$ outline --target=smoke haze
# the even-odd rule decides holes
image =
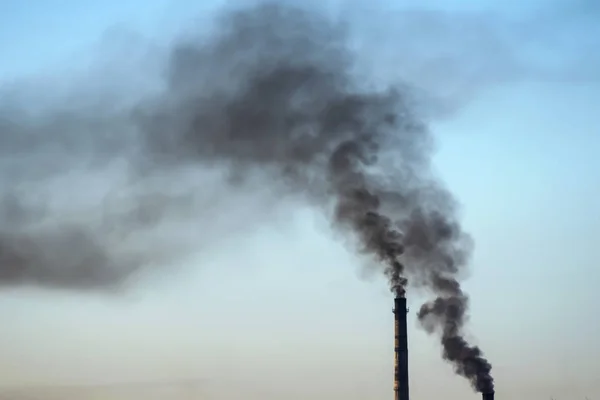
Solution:
[[[434,146],[425,111],[414,90],[397,81],[390,85],[371,74],[348,37],[347,26],[304,8],[265,4],[223,13],[210,34],[188,38],[170,49],[164,90],[130,106],[83,101],[80,94],[35,113],[28,104],[4,101],[0,113],[1,202],[0,207],[0,286],[31,285],[64,289],[87,290],[119,287],[144,267],[170,262],[196,250],[175,240],[165,240],[179,221],[206,216],[207,203],[196,198],[213,191],[203,171],[218,168],[231,187],[266,185],[276,196],[302,199],[329,216],[335,230],[350,238],[369,265],[389,277],[392,291],[403,296],[408,284],[431,291],[436,298],[422,307],[418,316],[426,330],[440,334],[444,357],[480,391],[493,390],[490,365],[478,349],[465,341],[463,329],[467,319],[468,299],[457,280],[469,260],[473,242],[460,226],[454,198],[436,178],[430,164]],[[464,73],[463,82],[474,76],[499,81],[523,74],[521,62],[506,50],[503,63],[494,70],[484,63],[476,74]],[[110,187],[103,187],[94,177],[100,173],[111,176]],[[101,207],[89,203],[89,196],[106,198]],[[382,69],[396,68],[391,59]],[[426,12],[419,17],[439,21]],[[74,196],[67,189],[77,188],[81,194]],[[440,73],[428,70],[429,77]]]
[[[411,92],[404,87],[396,85],[377,91],[375,83],[358,79],[355,58],[341,28],[315,13],[273,4],[268,4],[224,15],[218,32],[205,41],[182,44],[173,52],[169,72],[169,88],[162,104],[145,110],[148,146],[154,159],[169,165],[175,161],[223,163],[237,180],[252,172],[265,174],[271,184],[304,197],[330,215],[335,229],[353,234],[358,251],[372,258],[372,264],[388,277],[394,294],[404,296],[408,279],[416,285],[426,287],[438,296],[434,303],[441,306],[424,305],[420,318],[430,320],[441,329],[444,357],[456,366],[456,371],[470,380],[474,388],[480,391],[493,391],[491,367],[477,348],[469,345],[462,335],[468,301],[456,277],[467,264],[472,240],[460,229],[452,196],[435,177],[430,168],[432,141],[427,125],[411,106]]]

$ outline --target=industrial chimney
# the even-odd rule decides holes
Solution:
[[[395,305],[393,312],[395,316],[395,360],[394,383],[395,400],[409,400],[409,388],[408,365],[408,349],[407,326],[407,315],[408,311],[405,297],[396,297],[394,301]],[[493,393],[491,398],[484,397],[484,400],[493,400]]]
[[[494,400],[494,392],[490,392],[488,393],[482,393],[482,400]]]

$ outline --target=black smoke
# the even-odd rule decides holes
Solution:
[[[463,335],[468,300],[456,278],[468,262],[472,242],[459,226],[453,197],[434,176],[431,169],[432,135],[412,104],[410,90],[400,85],[378,88],[359,74],[357,54],[351,50],[342,27],[314,13],[298,8],[267,4],[226,14],[220,21],[220,29],[206,40],[184,42],[173,52],[169,72],[169,87],[161,103],[143,111],[149,154],[166,165],[178,161],[224,164],[231,172],[233,178],[242,180],[245,174],[262,173],[274,187],[296,193],[327,212],[335,229],[352,234],[359,251],[371,257],[390,281],[391,288],[396,295],[404,296],[409,278],[415,286],[426,287],[438,296],[433,303],[424,305],[419,314],[421,321],[440,329],[445,358],[480,391],[492,390],[491,368],[478,349],[468,344]]]
[[[299,7],[265,4],[223,13],[210,35],[189,38],[177,44],[170,54],[164,91],[119,114],[136,135],[102,141],[86,148],[105,149],[106,153],[116,152],[130,163],[133,176],[140,177],[188,166],[218,166],[227,169],[232,184],[258,176],[277,192],[302,198],[328,215],[335,229],[350,236],[362,254],[388,278],[394,295],[404,296],[409,282],[412,286],[428,288],[437,299],[423,306],[418,316],[426,328],[440,333],[445,358],[480,391],[493,389],[490,366],[477,348],[469,345],[463,337],[468,301],[457,280],[468,261],[472,242],[459,226],[454,198],[437,179],[431,168],[433,137],[413,101],[411,91],[401,84],[384,87],[375,78],[364,74],[359,53],[353,50],[345,25]],[[92,236],[51,224],[48,233],[31,221],[13,223],[14,229],[0,231],[0,281],[5,284],[22,281],[51,285],[84,287],[115,282],[137,269],[138,264],[114,253],[105,230],[95,230]],[[66,154],[74,147],[82,149],[78,138],[69,136],[60,150]],[[121,151],[131,144],[131,138],[137,138],[136,151]],[[67,118],[69,128],[78,119]],[[102,130],[103,124],[95,123],[92,128]],[[61,120],[60,131],[64,131],[65,121]]]

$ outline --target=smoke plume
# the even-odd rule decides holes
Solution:
[[[430,290],[437,298],[421,308],[418,319],[432,332],[440,332],[444,358],[454,365],[456,372],[466,377],[477,391],[493,390],[490,366],[477,347],[472,346],[463,338],[468,300],[457,279],[468,261],[472,242],[458,222],[454,199],[431,171],[433,140],[427,124],[414,106],[411,90],[400,84],[382,88],[380,84],[363,72],[344,25],[305,9],[269,3],[224,13],[210,35],[185,39],[170,53],[164,91],[118,114],[85,116],[67,114],[27,129],[6,124],[0,126],[0,141],[13,144],[10,154],[23,149],[37,160],[35,167],[2,153],[4,164],[14,166],[18,174],[7,174],[6,181],[47,180],[47,174],[60,175],[74,165],[62,162],[76,154],[79,165],[126,162],[134,182],[192,166],[218,166],[227,170],[230,182],[235,184],[256,176],[279,193],[297,196],[326,213],[337,231],[350,235],[358,250],[388,277],[393,293],[404,297],[408,284]],[[64,218],[56,222],[57,210],[44,211],[42,207],[26,208],[25,196],[14,202],[12,211],[5,211],[7,200],[0,209],[0,285],[24,283],[64,287],[86,288],[118,283],[153,257],[142,257],[106,224],[106,220],[120,221],[124,215],[112,209],[93,225]],[[127,239],[148,225],[126,223]],[[117,131],[117,135],[102,136],[96,132]],[[141,204],[136,198],[129,200],[137,210]],[[14,192],[14,185],[7,184],[3,192]],[[82,137],[70,133],[93,132]],[[60,140],[47,140],[53,132]],[[42,217],[31,217],[38,211]]]
[[[360,252],[370,257],[389,279],[392,290],[397,296],[404,296],[409,278],[413,285],[430,289],[439,297],[432,303],[424,305],[419,315],[422,321],[440,329],[445,358],[480,391],[493,389],[490,366],[477,348],[469,345],[462,336],[468,301],[456,278],[467,262],[471,247],[470,238],[462,230],[456,216],[456,206],[452,197],[431,171],[432,136],[412,105],[410,90],[400,85],[381,89],[360,74],[356,58],[341,26],[307,10],[264,3],[256,8],[232,11],[219,20],[219,31],[206,39],[191,39],[174,50],[170,63],[168,90],[159,102],[140,111],[148,152],[154,161],[170,165],[174,162],[198,162],[224,165],[230,170],[232,179],[243,179],[247,174],[263,173],[270,185],[302,196],[329,215],[335,229],[351,233]]]

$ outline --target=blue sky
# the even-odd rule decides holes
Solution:
[[[382,3],[367,8],[359,2],[341,7],[360,25],[365,38],[384,37],[371,51],[387,63],[373,63],[382,76],[399,74],[446,100],[450,111],[432,118],[432,128],[440,140],[435,161],[439,173],[461,201],[465,224],[477,242],[467,287],[472,297],[472,333],[495,366],[498,395],[503,398],[568,399],[600,397],[600,384],[594,382],[600,370],[599,264],[596,253],[600,240],[600,55],[599,10],[590,2],[536,2],[432,1],[401,4]],[[120,299],[34,291],[8,291],[0,295],[0,385],[78,383],[110,381],[202,379],[222,397],[255,391],[268,399],[290,398],[290,386],[297,398],[358,399],[391,395],[392,333],[390,296],[378,277],[363,277],[354,256],[325,232],[324,222],[308,210],[266,223],[239,206],[262,202],[260,196],[245,193],[235,202],[223,205],[223,214],[240,216],[215,220],[224,236],[173,276],[152,279]],[[163,42],[216,4],[195,5],[190,1],[148,1],[0,0],[0,82],[26,81],[52,71],[54,79],[71,79],[64,71],[97,56],[106,34],[117,27]],[[411,320],[410,354],[412,387],[415,399],[444,395],[448,399],[477,398],[440,358],[436,338],[425,336]],[[427,38],[428,26],[407,27],[394,21],[406,21],[407,15],[444,26],[445,45],[432,49],[439,37]],[[425,44],[413,51],[404,36]],[[441,47],[445,52],[447,65],[436,59]],[[413,307],[422,298],[412,296]]]

